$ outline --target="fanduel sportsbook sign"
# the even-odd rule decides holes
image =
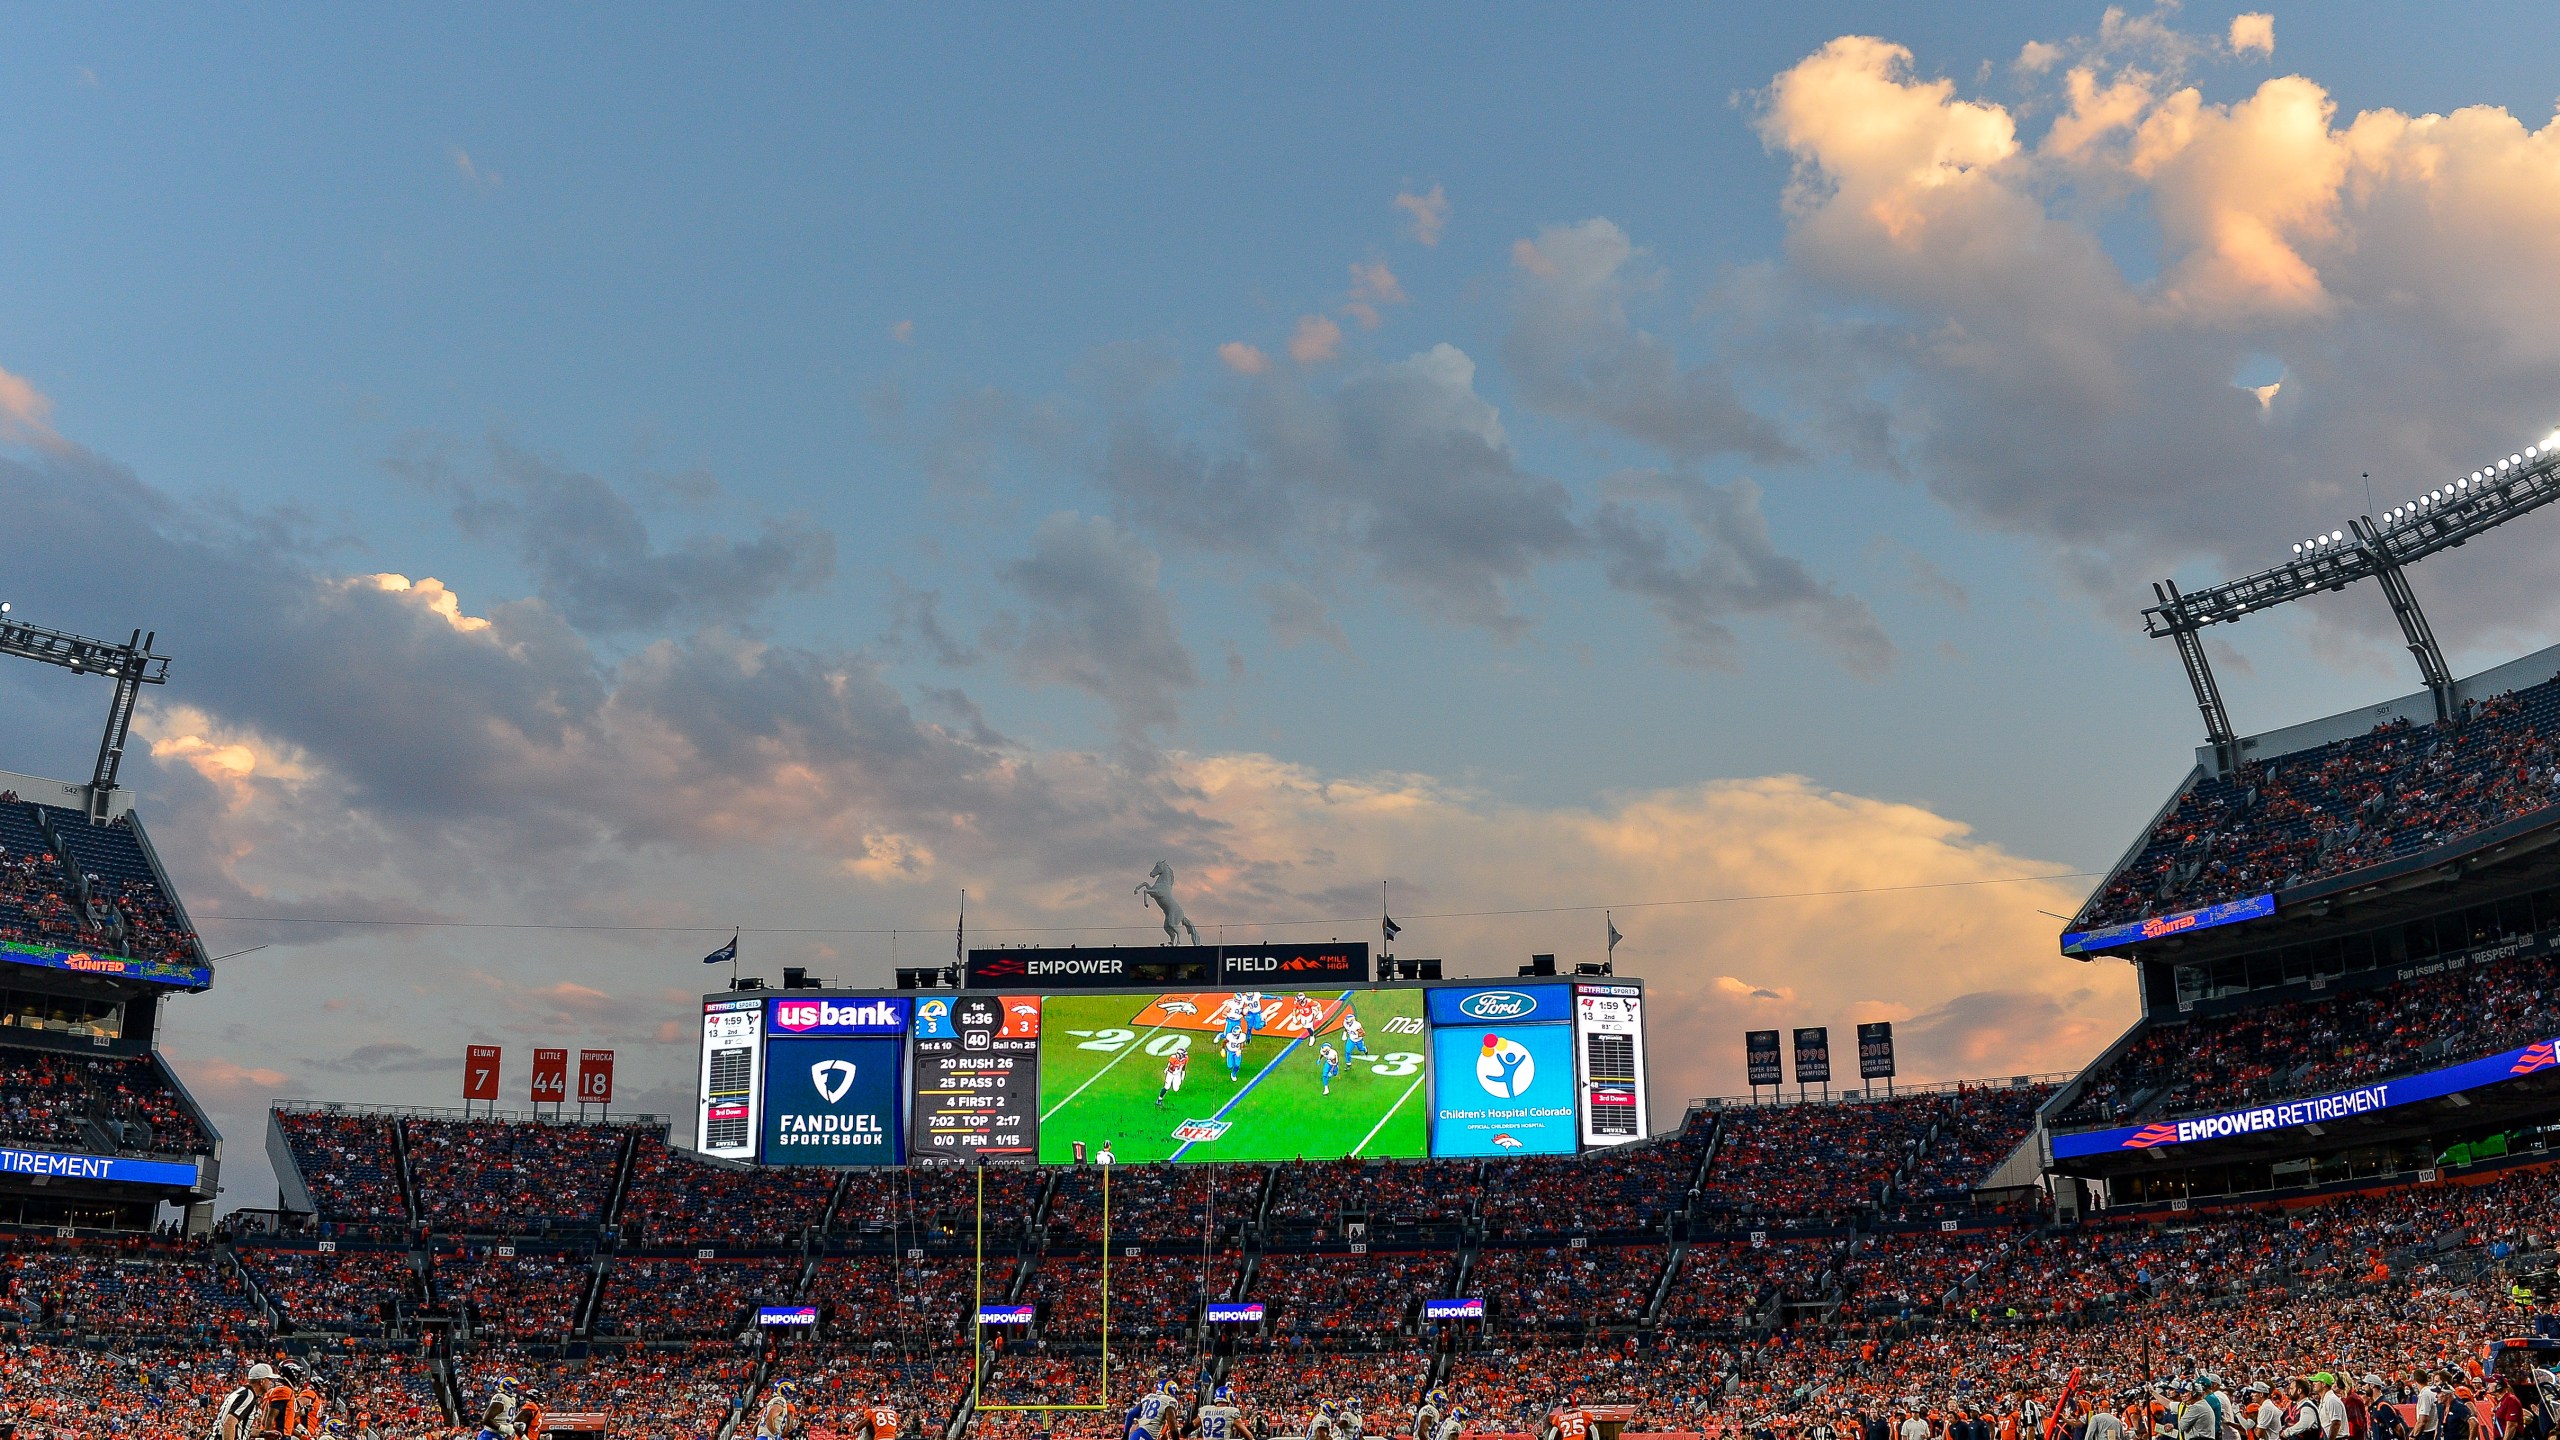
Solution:
[[[899,1106],[903,1092],[902,1039],[776,1037],[767,1042],[761,1161],[769,1165],[888,1166],[904,1159]]]
[[[2051,1140],[2056,1160],[2228,1138],[2346,1119],[2487,1086],[2549,1070],[2560,1064],[2560,1039],[2544,1041],[2450,1067],[2309,1098],[2138,1126],[2056,1135]]]

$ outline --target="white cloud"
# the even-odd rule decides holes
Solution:
[[[2235,15],[2229,25],[2227,42],[2233,53],[2243,55],[2254,54],[2264,58],[2271,58],[2274,50],[2274,18],[2270,13],[2249,12]]]
[[[1329,317],[1318,315],[1301,316],[1286,346],[1287,352],[1293,361],[1302,366],[1312,366],[1330,362],[1338,358],[1343,334],[1340,325]]]
[[[1426,193],[1400,192],[1393,201],[1394,207],[1407,215],[1409,237],[1425,246],[1436,246],[1445,230],[1450,213],[1450,205],[1442,185],[1434,183]]]

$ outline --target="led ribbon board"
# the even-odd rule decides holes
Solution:
[[[2308,1098],[2131,1127],[2055,1135],[2051,1138],[2054,1158],[2060,1160],[2142,1150],[2287,1129],[2354,1117],[2489,1086],[2554,1068],[2560,1040],[2546,1040],[2457,1065]]]
[[[2276,911],[2275,896],[2271,893],[2085,931],[2067,932],[2062,938],[2062,952],[2075,955],[2272,916]]]

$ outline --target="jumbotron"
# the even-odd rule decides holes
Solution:
[[[1787,1092],[1774,1035],[1734,1047],[1736,1096],[1671,1104],[1646,1092],[1644,984],[1602,963],[1471,982],[1358,945],[989,950],[867,993],[738,981],[703,999],[694,1112],[671,1117],[279,1103],[263,1136],[280,1204],[214,1214],[224,1142],[154,1044],[158,1004],[218,978],[116,769],[137,687],[170,678],[148,636],[108,643],[0,619],[0,651],[114,683],[98,766],[85,782],[0,774],[0,1407],[20,1435],[634,1437],[1207,1440],[1794,1434],[1817,1440],[2481,1439],[2553,1433],[2560,1031],[2560,647],[2461,680],[2448,673],[2407,578],[2412,566],[2553,497],[2556,456],[2536,445],[2413,503],[2308,540],[2274,569],[2195,594],[2162,584],[2150,627],[2177,644],[2207,731],[2192,768],[2063,931],[2051,962],[2133,965],[2142,1017],[2076,1074]],[[2419,665],[2421,690],[2343,715],[2244,737],[2230,725],[2199,631],[2367,579],[2382,589]],[[1169,939],[1184,939],[1167,866],[1153,882]]]

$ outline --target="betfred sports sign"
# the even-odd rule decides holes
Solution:
[[[767,1033],[788,1036],[904,1036],[911,1023],[911,999],[902,997],[840,998],[776,998],[768,1002]]]

